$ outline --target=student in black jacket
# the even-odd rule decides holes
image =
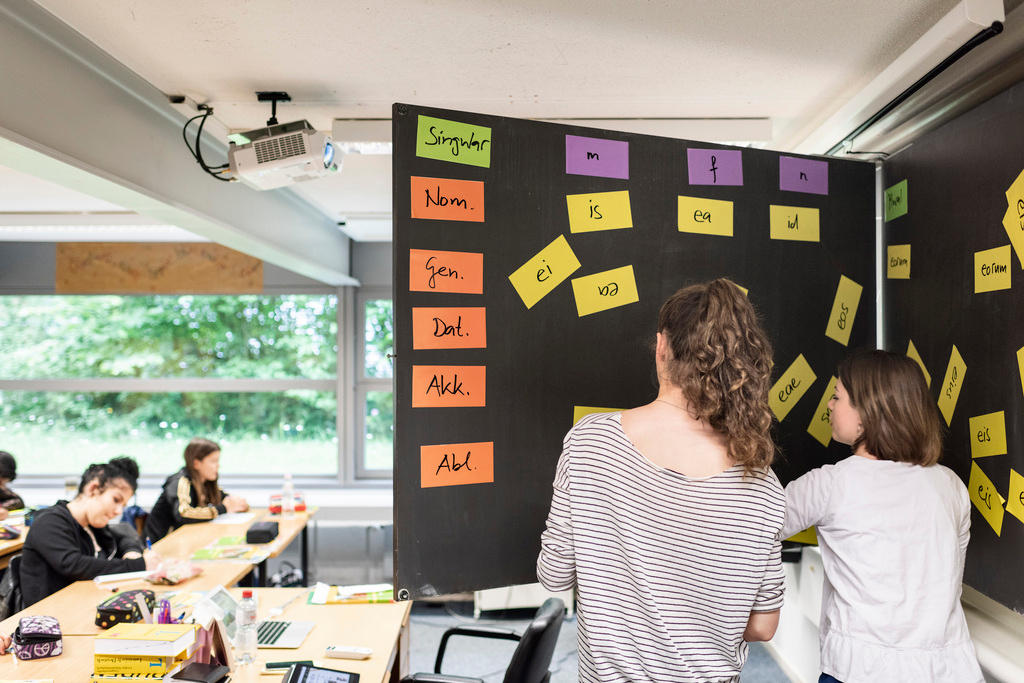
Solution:
[[[90,465],[83,475],[77,495],[71,502],[61,501],[37,514],[28,532],[22,553],[20,579],[25,605],[29,606],[77,580],[91,579],[102,574],[153,569],[159,562],[159,557],[152,551],[144,551],[138,537],[115,536],[107,528],[108,523],[120,517],[125,503],[134,495],[139,471],[136,462],[132,458],[120,457],[107,463]]]
[[[24,503],[20,496],[9,489],[7,485],[16,478],[16,460],[11,454],[5,451],[0,451],[0,520],[5,519],[9,511],[24,508]]]

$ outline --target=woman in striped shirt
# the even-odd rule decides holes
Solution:
[[[748,652],[745,641],[768,640],[774,635],[785,590],[778,535],[785,519],[785,495],[770,466],[775,450],[769,432],[772,417],[767,404],[773,353],[752,306],[734,283],[720,279],[679,290],[663,304],[659,315],[655,360],[660,390],[654,402],[625,412],[590,415],[580,420],[566,435],[555,475],[552,502],[538,562],[538,579],[551,591],[576,587],[578,599],[579,673],[581,681],[737,681]]]

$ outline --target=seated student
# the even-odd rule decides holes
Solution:
[[[11,454],[5,451],[0,451],[0,519],[6,518],[8,511],[24,508],[24,502],[22,498],[8,488],[7,485],[16,478],[16,460]]]
[[[162,538],[172,530],[186,524],[207,521],[227,512],[245,512],[250,508],[243,498],[226,495],[218,486],[220,447],[214,442],[201,438],[193,438],[184,450],[185,467],[164,481],[161,493],[146,521],[144,534],[147,540],[154,542]]]
[[[155,568],[160,558],[152,551],[144,551],[137,537],[113,535],[107,528],[108,523],[120,517],[125,503],[134,495],[139,471],[136,463],[132,458],[118,457],[106,464],[91,464],[83,474],[77,496],[71,501],[61,501],[37,514],[28,532],[22,553],[20,580],[25,605],[29,606],[78,580],[88,580],[102,574],[136,571]]]

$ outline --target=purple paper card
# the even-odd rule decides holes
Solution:
[[[743,186],[743,181],[741,150],[703,149],[688,148],[687,153],[689,184],[694,185],[726,185]]]
[[[570,135],[566,135],[566,173],[572,174],[624,179],[629,179],[628,143],[624,141],[608,140]]]
[[[783,190],[828,195],[828,163],[824,161],[805,159],[786,156],[779,156],[780,189]]]

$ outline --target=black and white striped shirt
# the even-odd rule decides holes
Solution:
[[[654,465],[635,449],[621,428],[621,412],[585,416],[567,433],[555,476],[552,502],[537,567],[538,579],[550,590],[577,589],[580,681],[737,681],[748,652],[742,637],[751,611],[771,611],[782,607],[784,583],[778,535],[785,518],[785,494],[774,472],[746,476],[740,465],[706,478],[694,478]]]

